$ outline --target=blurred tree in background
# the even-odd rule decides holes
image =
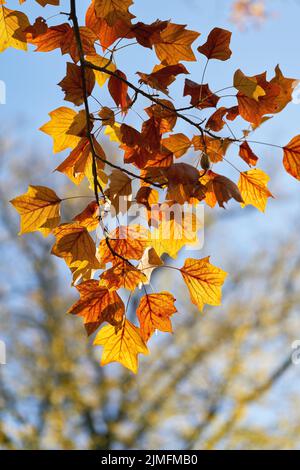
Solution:
[[[199,322],[199,312],[189,304],[185,291],[178,292],[179,312],[173,336],[161,333],[153,338],[150,345],[153,358],[150,362],[142,361],[139,375],[135,376],[118,365],[102,368],[98,366],[99,352],[84,340],[85,333],[81,321],[64,314],[75,298],[66,298],[67,273],[61,262],[49,254],[50,241],[34,234],[17,239],[17,217],[7,201],[29,177],[49,173],[40,165],[48,159],[31,156],[18,156],[15,145],[1,140],[2,160],[0,187],[1,271],[0,295],[1,311],[0,324],[1,338],[7,343],[7,365],[0,366],[0,449],[109,449],[154,448],[158,449],[275,448],[299,448],[300,414],[298,404],[297,378],[299,371],[291,361],[291,345],[294,340],[300,303],[298,285],[300,274],[299,240],[295,236],[282,246],[255,253],[251,261],[239,269],[237,265],[230,271],[237,274],[226,285],[223,307],[215,311],[207,309]],[[214,220],[206,222],[207,232],[214,230]],[[163,283],[175,283],[169,275]]]

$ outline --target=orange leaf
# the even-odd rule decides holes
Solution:
[[[208,181],[206,188],[205,199],[207,203],[210,207],[214,207],[217,201],[219,206],[224,208],[224,203],[226,203],[232,198],[238,202],[243,203],[243,200],[238,187],[235,183],[228,178],[222,175],[217,174],[209,170],[205,176]],[[200,180],[204,183],[203,179]]]
[[[168,94],[168,87],[175,79],[177,75],[182,74],[187,74],[189,73],[186,69],[182,64],[176,64],[174,65],[169,65],[165,67],[161,66],[155,66],[152,73],[148,74],[137,72],[140,77],[139,83],[143,83],[147,84],[151,87],[161,91]]]
[[[53,231],[56,237],[56,241],[52,248],[51,253],[65,260],[66,264],[71,268],[83,268],[87,270],[100,268],[100,264],[96,257],[96,247],[94,241],[88,232],[86,227],[82,226],[77,222],[75,222],[68,224],[62,224]]]
[[[123,112],[126,112],[130,104],[130,99],[127,93],[128,89],[128,85],[117,77],[120,77],[126,80],[126,75],[119,70],[117,70],[114,72],[116,76],[110,76],[108,83],[108,89],[111,95],[117,106],[120,106]]]
[[[80,184],[85,176],[90,180],[91,178],[93,161],[90,142],[88,137],[82,137],[75,148],[74,148],[70,154],[56,169],[56,170],[68,176],[75,185]],[[97,165],[98,175],[104,185],[107,179],[101,170],[103,170],[105,163],[99,159],[97,159]],[[105,155],[103,149],[93,136],[93,145],[97,155],[105,160]]]
[[[268,190],[267,185],[270,178],[266,173],[259,169],[254,169],[241,173],[238,185],[240,191],[244,202],[241,207],[248,205],[252,205],[262,212],[264,212],[266,207],[268,197],[273,197],[272,193]]]
[[[214,28],[209,34],[206,43],[203,45],[198,47],[198,51],[203,54],[209,59],[217,59],[223,61],[227,60],[231,57],[232,53],[229,47],[232,33],[227,30],[219,28]]]
[[[105,19],[108,25],[113,26],[116,22],[116,21],[120,19],[126,22],[130,23],[132,15],[129,13],[128,9],[133,2],[132,0],[94,0],[94,4],[95,12],[97,17]]]
[[[227,150],[230,143],[227,139],[215,139],[207,136],[203,137],[199,135],[193,137],[192,142],[196,151],[199,150],[203,152],[208,155],[212,163],[216,163],[223,160]]]
[[[146,294],[141,299],[136,313],[140,323],[140,328],[141,336],[146,343],[157,329],[163,332],[168,332],[172,333],[172,327],[170,317],[178,311],[174,305],[175,299],[169,292],[163,292],[155,294]]]
[[[27,233],[38,230],[41,231],[44,235],[48,235],[50,231],[58,225],[60,221],[60,204],[61,200],[52,189],[41,186],[29,186],[27,193],[10,201],[21,216],[21,228],[19,234]]]
[[[147,280],[146,276],[138,269],[122,260],[119,260],[113,267],[102,273],[100,279],[100,285],[106,287],[111,290],[113,290],[121,288],[125,288],[133,292],[138,284]]]
[[[73,218],[74,221],[79,223],[81,226],[86,227],[88,231],[92,231],[96,230],[99,225],[99,207],[96,201],[91,201],[84,210]]]
[[[115,291],[111,291],[104,287],[99,286],[98,280],[88,280],[76,286],[76,288],[79,292],[80,298],[68,311],[68,313],[81,316],[84,318],[84,322],[87,333],[91,335],[103,322],[107,322],[115,326],[121,325],[125,311],[124,303]]]
[[[190,139],[185,135],[181,133],[177,133],[179,134],[174,134],[169,136],[169,137],[162,140],[162,145],[172,152],[176,158],[180,158],[182,156],[187,152],[191,145]]]
[[[132,26],[131,31],[135,37],[138,43],[143,46],[151,49],[153,45],[161,41],[160,34],[167,26],[169,22],[165,21],[156,20],[156,21],[148,25],[142,22],[139,22],[133,25]]]
[[[228,109],[225,107],[221,107],[218,109],[211,115],[206,124],[206,128],[211,130],[215,132],[218,132],[222,130],[225,124],[225,121],[223,120],[224,116],[228,113]]]
[[[98,332],[93,345],[99,345],[104,347],[101,361],[101,365],[105,365],[112,362],[118,362],[133,372],[137,374],[138,366],[138,361],[137,357],[139,353],[147,355],[149,351],[141,336],[139,328],[132,324],[129,320],[125,319],[122,327],[116,331],[116,328],[110,325],[105,326]]]
[[[160,34],[160,42],[156,42],[154,46],[157,56],[164,65],[169,65],[176,64],[180,61],[195,61],[196,59],[191,47],[191,44],[196,40],[199,35],[199,33],[190,30],[186,30],[186,25],[182,25],[169,23],[165,29]]]
[[[239,152],[239,156],[250,166],[256,166],[258,159],[258,158],[251,149],[247,141],[244,141],[240,146]]]
[[[285,168],[288,173],[300,181],[300,134],[291,140],[287,145],[283,147],[284,153],[283,163]]]
[[[132,225],[130,226],[123,226],[117,227],[114,231],[109,234],[109,242],[116,255],[112,253],[107,244],[106,240],[102,240],[99,246],[99,253],[102,263],[112,262],[116,262],[118,259],[117,255],[121,256],[129,260],[132,259],[140,260],[144,251],[148,244],[149,236],[148,230],[139,225]]]
[[[202,311],[205,304],[207,304],[216,306],[221,304],[221,288],[227,275],[224,271],[210,264],[208,257],[198,260],[189,258],[185,260],[185,264],[180,270],[184,280],[189,290],[192,302]]]

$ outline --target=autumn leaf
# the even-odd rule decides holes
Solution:
[[[100,209],[96,201],[92,201],[87,205],[85,209],[74,217],[73,220],[79,223],[82,227],[86,227],[88,231],[92,231],[96,230],[99,225],[99,209]]]
[[[224,203],[226,203],[232,198],[238,202],[243,203],[243,199],[241,195],[240,191],[237,185],[232,181],[228,178],[222,175],[217,174],[209,170],[205,176],[205,180],[201,179],[203,184],[207,180],[205,195],[205,201],[210,207],[214,207],[217,202],[220,207],[224,208]]]
[[[164,30],[160,34],[160,42],[156,42],[154,45],[157,56],[164,65],[171,65],[176,64],[180,61],[195,61],[196,59],[191,47],[191,44],[199,37],[199,33],[190,30],[186,30],[186,25],[182,25],[171,23],[170,22]]]
[[[153,247],[147,247],[137,267],[140,271],[142,271],[144,275],[147,278],[142,283],[146,284],[150,283],[151,277],[152,274],[155,269],[163,265],[164,264],[160,257],[158,255]]]
[[[218,132],[222,130],[225,124],[225,121],[223,120],[224,116],[228,113],[228,111],[226,107],[221,107],[215,111],[210,117],[207,122],[205,127],[215,132]]]
[[[98,281],[94,280],[88,280],[76,286],[76,288],[80,294],[80,298],[68,311],[68,313],[80,316],[84,318],[84,325],[89,336],[104,322],[107,322],[114,326],[121,325],[125,311],[124,303],[116,291],[112,291],[104,287],[100,286]]]
[[[79,185],[85,176],[91,182],[93,179],[92,170],[93,164],[93,159],[90,141],[88,137],[81,137],[78,143],[67,158],[56,168],[56,170],[68,176],[73,183]],[[98,158],[96,163],[98,178],[101,181],[103,188],[108,180],[106,175],[102,170],[104,169],[106,156],[103,149],[93,136],[92,140],[94,149]]]
[[[121,16],[111,25],[109,25],[105,18],[96,16],[95,7],[96,6],[93,0],[86,12],[86,27],[93,31],[93,32],[99,40],[101,46],[104,51],[112,45],[117,39],[122,38],[130,38],[135,36],[130,30],[130,24],[129,26],[130,19],[135,17],[130,13],[125,16]]]
[[[139,83],[147,84],[151,87],[168,94],[168,86],[173,83],[176,77],[180,74],[187,74],[189,73],[186,69],[182,64],[174,64],[176,65],[160,66],[155,66],[151,74],[147,74],[139,72],[136,73],[141,77]]]
[[[149,25],[142,22],[139,22],[131,26],[131,31],[139,44],[141,44],[143,47],[152,48],[154,44],[161,42],[160,34],[168,25],[169,21],[163,21],[157,20]]]
[[[219,97],[210,91],[208,84],[199,84],[191,80],[187,79],[186,78],[183,96],[191,95],[191,105],[196,107],[200,109],[203,109],[211,107],[216,107],[219,100]]]
[[[106,240],[102,240],[99,246],[99,254],[100,258],[103,263],[112,262],[116,262],[118,258],[118,255],[130,260],[140,260],[149,241],[149,231],[140,225],[130,225],[128,226],[120,226],[108,235],[110,247],[108,247]],[[110,252],[113,248],[114,253]]]
[[[94,6],[96,15],[98,18],[102,18],[106,20],[107,24],[111,26],[115,24],[117,20],[121,19],[129,23],[131,19],[132,15],[129,13],[128,9],[133,2],[132,0],[94,0]]]
[[[116,67],[114,63],[110,62],[109,59],[103,57],[97,54],[92,54],[94,55],[87,55],[86,57],[86,61],[98,67],[103,67],[109,71],[114,72],[116,71]],[[109,77],[109,75],[104,72],[101,72],[97,70],[94,70],[93,73],[94,73],[95,79],[99,86],[101,87],[105,84]]]
[[[169,150],[173,153],[176,158],[180,158],[182,156],[187,152],[191,145],[190,139],[185,135],[182,133],[177,133],[179,134],[174,134],[169,136],[169,137],[162,140],[162,144]]]
[[[84,133],[86,125],[86,117],[84,111],[77,113],[72,109],[65,107],[61,107],[49,113],[50,121],[42,126],[40,130],[52,137],[54,142],[53,151],[55,154],[68,148],[74,148],[80,141]]]
[[[203,45],[198,47],[198,51],[203,54],[209,59],[217,59],[223,61],[227,60],[231,57],[232,53],[229,47],[232,33],[224,29],[220,28],[214,28],[209,34],[206,43]]]
[[[266,93],[264,89],[259,85],[258,86],[257,79],[254,77],[249,77],[245,76],[241,70],[237,70],[235,73],[234,78],[234,87],[239,91],[249,98],[252,98],[257,101],[260,96],[264,96]]]
[[[256,166],[258,159],[258,158],[251,149],[247,141],[244,141],[240,146],[239,152],[239,156],[250,166]]]
[[[274,197],[267,187],[268,182],[270,178],[266,173],[259,169],[254,169],[244,172],[240,173],[240,177],[238,187],[242,196],[244,203],[242,203],[242,207],[248,205],[252,205],[262,212],[264,212],[266,207],[268,197]]]
[[[40,230],[45,236],[60,223],[60,204],[61,200],[52,189],[41,186],[34,186],[30,185],[27,192],[23,195],[17,197],[10,201],[21,216],[21,226],[19,234]]]
[[[126,76],[121,70],[116,70],[114,76],[110,76],[108,83],[108,89],[111,95],[117,106],[120,106],[123,112],[126,112],[130,104],[130,99],[127,93],[128,89],[128,85],[119,78],[126,80]]]
[[[70,54],[72,59],[76,64],[79,60],[79,52],[73,28],[68,23],[64,23],[59,25],[49,27],[43,33],[38,35],[30,40],[30,43],[36,46],[36,52],[49,52],[59,48],[62,54]],[[88,55],[95,54],[95,49],[94,44],[97,39],[93,31],[85,27],[79,27],[83,52]]]
[[[183,204],[187,202],[193,203],[193,199],[198,200],[202,200],[204,197],[204,189],[200,181],[200,175],[198,169],[186,163],[176,163],[168,167],[164,172],[167,178],[168,185],[167,198],[174,201],[178,202],[179,204]]]
[[[71,63],[67,63],[67,74],[62,81],[58,84],[62,89],[65,93],[65,100],[73,103],[78,106],[84,102],[84,93],[82,79],[82,72],[81,67]],[[85,90],[86,96],[90,96],[93,90],[95,83],[95,76],[93,71],[88,68],[85,72]]]
[[[140,331],[142,339],[147,342],[156,330],[172,333],[172,327],[170,318],[177,310],[174,304],[175,298],[168,291],[155,294],[146,294],[141,299],[136,313],[140,323]]]
[[[122,260],[120,260],[109,269],[103,272],[100,277],[100,285],[106,287],[111,290],[113,290],[121,288],[125,288],[133,292],[139,283],[146,282],[147,280],[146,275],[137,268]]]
[[[118,214],[119,212],[124,213],[128,210],[131,204],[132,194],[132,180],[124,173],[120,170],[116,169],[111,172],[110,178],[110,183],[109,187],[105,192],[115,210],[115,213]]]
[[[23,31],[30,26],[27,16],[23,12],[11,10],[7,8],[0,2],[0,53],[10,47],[21,50],[27,50],[27,44],[26,33]]]
[[[284,153],[283,164],[287,172],[294,177],[300,181],[300,135],[295,137],[285,146],[283,148]]]
[[[137,374],[138,366],[138,360],[137,356],[141,353],[147,355],[149,351],[141,336],[140,329],[131,323],[129,320],[125,319],[122,327],[117,330],[111,325],[104,326],[98,333],[93,344],[105,347],[102,354],[101,365],[105,365],[114,362],[118,362],[133,372]]]
[[[95,244],[86,227],[82,226],[77,222],[63,224],[53,230],[56,237],[56,241],[52,248],[51,253],[58,257],[63,258],[70,268],[74,267],[79,268],[80,266],[86,269],[99,269],[101,266],[96,256],[96,249]]]
[[[226,278],[227,273],[209,263],[210,258],[207,257],[199,260],[190,258],[186,259],[184,265],[180,270],[184,280],[189,290],[192,302],[202,311],[205,303],[206,304],[217,306],[221,304],[221,288]]]
[[[188,245],[192,246],[198,243],[198,231],[203,228],[203,221],[193,213],[187,212],[183,212],[178,215],[170,216],[170,212],[166,208],[162,208],[162,212],[166,209],[166,214],[162,219],[158,227],[151,231],[150,247],[154,248],[156,254],[160,256],[166,253],[172,258],[176,259],[179,252],[184,246]]]
[[[199,150],[203,152],[209,156],[211,162],[216,163],[222,161],[231,142],[227,139],[219,139],[211,137],[197,135],[193,137],[192,142],[196,151]]]

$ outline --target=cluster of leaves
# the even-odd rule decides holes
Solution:
[[[202,310],[205,304],[216,305],[221,304],[221,289],[227,273],[211,264],[209,258],[198,259],[188,258],[182,267],[167,266],[162,257],[166,254],[174,258],[186,244],[196,242],[190,236],[198,222],[192,215],[179,222],[176,218],[167,219],[161,209],[178,203],[184,212],[185,203],[197,206],[201,200],[211,207],[222,206],[232,198],[243,206],[250,204],[263,212],[271,193],[267,187],[269,176],[256,166],[259,160],[250,147],[249,135],[271,116],[282,111],[291,100],[296,80],[284,77],[278,65],[270,82],[265,73],[249,77],[240,70],[235,71],[231,88],[236,89],[232,107],[219,106],[220,92],[212,92],[208,83],[203,83],[209,60],[227,61],[231,56],[231,32],[215,27],[197,50],[201,62],[207,57],[202,79],[199,84],[185,77],[182,94],[191,101],[184,107],[176,108],[171,100],[169,87],[178,77],[189,73],[182,61],[197,61],[192,45],[200,35],[180,24],[158,20],[149,25],[137,20],[129,10],[132,0],[93,0],[86,13],[85,26],[79,26],[75,0],[70,0],[70,13],[59,13],[66,16],[67,22],[50,26],[40,16],[31,24],[24,13],[8,9],[0,0],[0,51],[10,47],[26,50],[29,44],[36,46],[36,51],[49,52],[57,49],[70,56],[65,76],[59,84],[65,95],[65,100],[82,109],[64,106],[50,112],[50,121],[40,129],[54,139],[53,153],[70,149],[70,154],[56,169],[78,186],[85,178],[89,181],[94,200],[68,223],[61,223],[60,206],[67,199],[59,198],[53,190],[39,186],[29,186],[27,193],[15,198],[12,203],[21,216],[21,233],[39,231],[46,235],[53,234],[56,239],[51,253],[65,260],[81,298],[68,310],[72,314],[82,316],[88,335],[92,334],[101,326],[93,343],[103,346],[102,364],[118,361],[136,373],[138,353],[148,354],[147,342],[156,330],[172,332],[171,317],[176,311],[175,298],[168,292],[148,293],[146,287],[154,269],[169,268],[178,270],[188,288],[192,302]],[[159,62],[151,72],[138,72],[139,85],[129,81],[125,73],[116,66],[117,51],[129,46],[142,47],[153,50]],[[124,212],[120,197],[126,200],[125,213],[133,200],[146,209],[148,224],[119,225],[112,233],[108,230],[105,218],[109,212],[118,220],[118,214]],[[250,169],[241,172],[237,184],[214,170],[217,163],[227,161],[226,152],[232,144],[238,145],[240,158]],[[294,177],[300,180],[300,135],[284,147],[284,168]],[[129,291],[129,301],[134,290],[140,286],[144,291],[136,312],[139,328],[127,318],[125,305],[118,291],[123,288]],[[123,154],[125,164],[119,165],[105,153],[99,141],[99,135],[102,131],[118,144]],[[138,103],[140,97],[148,101],[141,130],[123,122]],[[224,137],[221,131],[240,116],[249,126],[239,139],[232,134]],[[100,105],[96,112],[90,111],[90,102],[96,89],[107,83],[107,105]],[[176,161],[193,148],[197,156],[197,164]],[[189,124],[193,135],[189,136],[174,130],[179,121]],[[59,4],[59,0],[45,1],[37,0],[42,6]],[[199,114],[194,120],[186,111],[192,109]],[[95,231],[102,236],[98,243]],[[158,209],[153,217],[153,206]]]

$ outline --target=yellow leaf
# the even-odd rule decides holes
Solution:
[[[266,207],[268,197],[273,197],[272,193],[268,190],[267,185],[270,178],[266,173],[259,169],[253,169],[242,173],[241,172],[238,186],[244,202],[240,205],[243,207],[247,205],[252,205],[262,212],[264,212]]]
[[[97,54],[92,54],[94,55],[88,55],[86,56],[86,60],[96,66],[100,67],[104,67],[108,70],[113,72],[116,70],[116,66],[106,58],[103,57]],[[109,75],[103,72],[102,72],[95,70],[94,71],[96,81],[100,87],[102,87],[108,79]]]
[[[21,50],[27,50],[27,46],[26,35],[23,30],[30,26],[27,16],[23,13],[18,11],[14,11],[9,9],[2,5],[0,5],[0,52],[2,52],[6,49],[10,47]]]
[[[48,235],[50,231],[58,225],[60,221],[60,208],[59,208],[61,200],[54,191],[46,187],[40,186],[29,186],[27,193],[17,197],[11,201],[10,201],[19,213],[21,216],[21,228],[19,234],[31,232],[39,230],[45,235]]]
[[[86,126],[86,119],[85,112],[81,111],[78,113],[72,109],[65,107],[61,107],[49,113],[51,120],[40,128],[40,130],[52,137],[54,142],[53,151],[55,154],[68,148],[74,148],[79,142]]]
[[[105,365],[114,362],[118,362],[133,372],[137,374],[138,366],[138,360],[137,355],[140,353],[147,355],[149,352],[147,347],[141,337],[140,329],[131,323],[129,320],[125,319],[122,327],[116,331],[115,327],[111,325],[104,326],[98,333],[94,341],[94,345],[99,345],[104,347],[101,361],[101,365]]]
[[[199,260],[190,258],[185,260],[185,264],[180,270],[184,280],[189,290],[192,302],[199,307],[202,312],[205,303],[206,304],[217,306],[221,304],[221,288],[227,275],[223,270],[210,264],[208,257]]]
[[[198,232],[202,227],[203,225],[199,219],[193,214],[187,213],[183,213],[169,220],[162,220],[158,228],[155,228],[151,233],[151,239],[150,243],[159,257],[166,252],[171,258],[176,258],[179,251],[186,245],[195,245],[198,241]]]
[[[144,341],[147,342],[154,332],[157,329],[163,332],[172,332],[172,325],[169,317],[178,311],[174,305],[175,299],[169,292],[160,292],[162,293],[144,295],[141,299],[136,313],[140,323],[140,327],[141,335]]]

